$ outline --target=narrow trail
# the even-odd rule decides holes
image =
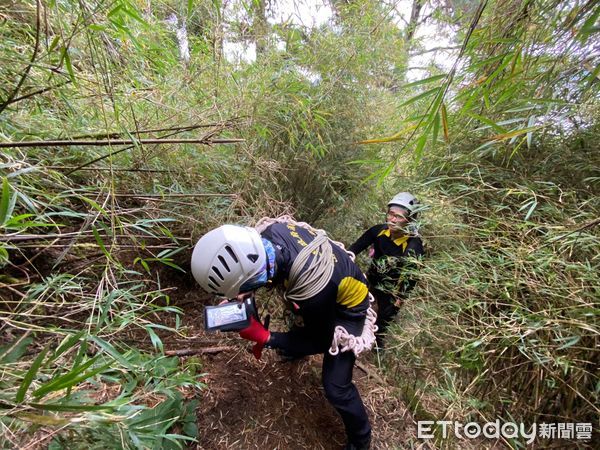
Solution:
[[[198,298],[198,291],[190,286],[179,286],[173,297],[174,303],[184,309],[183,325],[187,330],[187,337],[165,342],[165,349],[199,349],[205,347],[228,347],[227,350],[212,354],[199,354],[193,357],[200,359],[205,389],[199,393],[199,406],[197,410],[199,441],[195,449],[315,449],[328,450],[341,449],[345,443],[345,436],[341,420],[324,396],[321,384],[321,356],[314,356],[292,362],[282,362],[274,351],[265,350],[261,360],[257,361],[249,351],[250,345],[237,337],[236,333],[206,333],[203,328],[202,308],[205,300]],[[373,361],[374,353],[358,359],[362,369],[354,368],[354,379],[368,411],[373,427],[372,449],[397,449],[423,447],[416,438],[416,424],[412,415],[399,398],[397,390],[383,380]]]

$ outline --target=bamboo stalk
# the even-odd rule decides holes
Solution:
[[[231,351],[237,348],[230,346],[218,346],[216,347],[190,348],[185,349],[173,350],[168,350],[163,353],[168,356],[187,356],[199,354],[213,354],[226,351]]]
[[[88,230],[84,231],[60,234],[36,235],[14,235],[12,236],[8,235],[0,236],[0,242],[24,241],[35,240],[48,240],[68,238],[77,237],[91,234],[93,232]],[[134,234],[136,235],[117,235],[113,236],[105,235],[101,235],[101,237],[113,238],[130,238],[134,237],[138,238],[155,239],[172,239],[171,237],[161,236],[140,235]],[[186,237],[174,237],[174,239],[183,240],[189,240],[192,238]]]
[[[119,168],[95,167],[82,167],[78,168],[78,166],[37,166],[44,169],[61,170],[69,170],[76,169],[80,170],[97,171],[102,171],[125,172],[133,172],[156,173],[168,173],[168,170],[150,169]]]
[[[201,128],[215,127],[215,128],[228,126],[234,124],[236,119],[230,119],[229,121],[218,123],[214,123],[191,125],[178,127],[174,127],[150,129],[130,131],[127,134],[134,135],[150,133],[155,133],[173,131],[189,131]],[[87,134],[75,136],[72,138],[74,139],[97,138],[112,139],[126,134],[125,132],[116,132],[108,133],[103,133]]]
[[[38,245],[20,245],[19,248],[35,248],[39,249],[54,248],[85,247],[100,247],[96,242],[90,242],[88,243],[60,244]],[[170,246],[170,244],[162,245],[130,245],[114,243],[106,244],[107,247],[125,248],[142,249],[176,249],[180,247],[174,246]]]
[[[134,140],[130,139],[100,140],[56,140],[38,141],[0,142],[0,148],[20,148],[43,147],[72,146],[103,146],[137,144],[200,144],[204,145],[221,144],[227,144],[245,142],[245,139],[236,138],[224,139],[216,138],[218,139],[142,139]]]
[[[35,62],[39,51],[40,37],[41,5],[40,0],[36,0],[36,30],[34,47],[30,62],[29,63],[22,74],[16,86],[12,92],[4,102],[0,106],[0,114],[10,105],[13,100],[18,94],[29,74],[31,69]]]
[[[154,194],[150,194],[122,193],[109,193],[108,195],[119,197],[149,198],[156,198],[187,197],[237,197],[237,194],[230,194],[208,193],[204,194],[200,193],[193,193],[189,194],[179,193]],[[95,192],[90,194],[97,195],[102,195],[102,193]]]

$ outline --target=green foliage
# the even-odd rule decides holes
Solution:
[[[529,423],[556,420],[563,416],[578,422],[592,422],[596,414],[598,375],[595,370],[600,325],[598,311],[599,263],[597,249],[600,243],[600,236],[594,224],[600,210],[598,187],[589,185],[589,176],[598,168],[597,127],[570,138],[554,137],[508,160],[505,155],[490,155],[484,150],[464,152],[458,146],[449,165],[446,155],[429,155],[421,166],[427,169],[427,189],[440,195],[427,215],[432,223],[428,226],[430,258],[414,273],[419,279],[418,288],[404,308],[399,326],[394,329],[390,347],[394,357],[385,360],[391,373],[403,366],[411,367],[409,379],[418,380],[413,395],[448,419],[465,420],[474,408],[486,417],[497,417]]]

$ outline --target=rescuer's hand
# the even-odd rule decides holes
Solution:
[[[256,359],[261,359],[262,351],[265,345],[270,339],[270,333],[267,328],[260,323],[255,317],[251,316],[250,319],[250,325],[244,329],[239,332],[240,336],[245,339],[256,342],[252,349],[252,351]]]

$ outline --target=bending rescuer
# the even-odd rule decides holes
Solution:
[[[416,281],[402,274],[409,263],[409,257],[420,257],[424,255],[423,243],[412,227],[418,214],[419,203],[413,195],[407,192],[402,192],[394,196],[388,203],[385,223],[376,225],[370,228],[356,241],[348,249],[357,255],[372,245],[372,262],[367,273],[370,291],[376,299],[378,307],[377,316],[377,342],[379,347],[383,347],[383,336],[389,324],[397,313],[402,302],[407,293],[414,287]]]
[[[230,298],[254,291],[264,286],[280,287],[285,290],[284,296],[293,313],[301,318],[302,326],[296,324],[289,332],[271,332],[252,316],[249,326],[240,332],[241,337],[254,342],[253,353],[259,359],[264,347],[277,349],[286,356],[291,358],[323,353],[322,381],[326,397],[342,418],[348,441],[345,449],[369,449],[371,437],[371,428],[365,408],[356,386],[352,382],[353,366],[357,355],[373,346],[376,315],[370,307],[370,298],[365,277],[346,251],[328,238],[324,232],[286,218],[269,219],[252,228],[226,224],[209,232],[200,239],[194,248],[191,265],[194,278],[207,292]]]

